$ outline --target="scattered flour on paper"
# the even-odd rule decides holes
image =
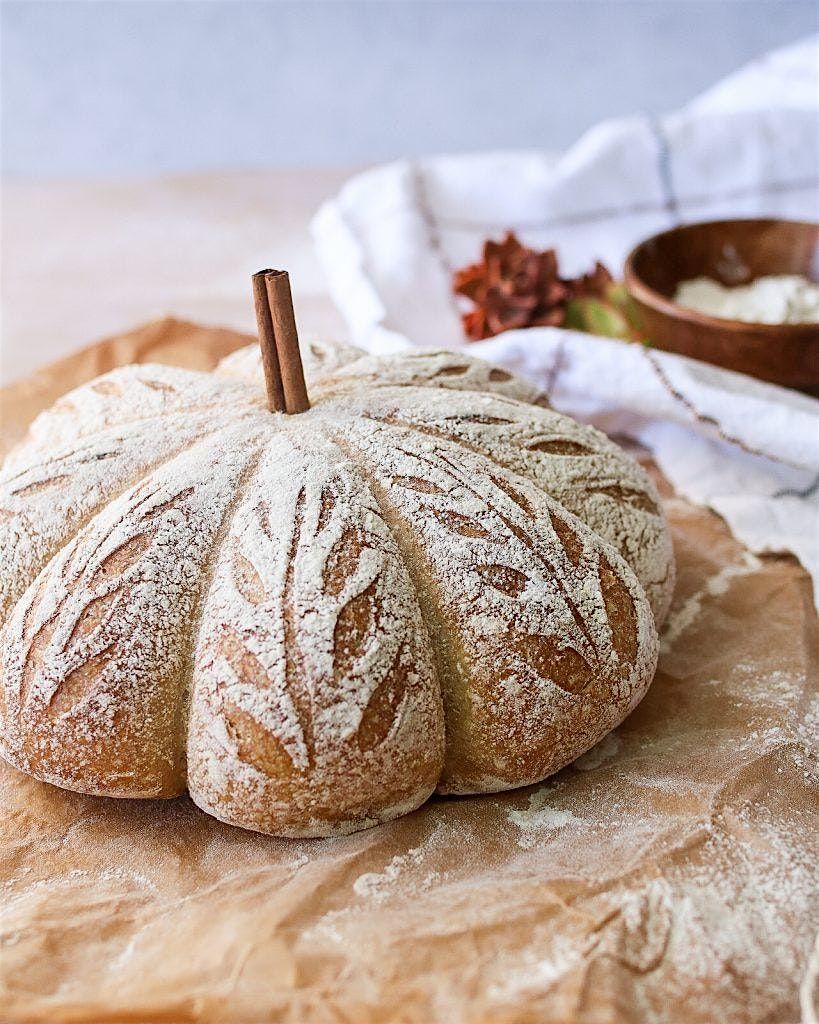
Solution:
[[[503,953],[499,953],[498,960],[506,962],[501,970],[496,972],[499,976],[487,986],[487,997],[497,1004],[515,1002],[522,996],[533,996],[546,993],[564,977],[581,967],[584,959],[584,950],[571,938],[558,935],[548,944],[548,950],[527,948],[517,951],[513,957]]]
[[[704,602],[709,598],[722,596],[726,593],[733,579],[752,574],[760,570],[762,566],[761,560],[751,552],[744,552],[740,562],[728,565],[706,581],[704,587],[686,600],[679,609],[670,612],[661,637],[661,653],[668,653],[679,638],[700,616]]]
[[[538,844],[539,839],[543,838],[544,834],[575,824],[581,824],[581,820],[568,810],[550,806],[546,803],[554,793],[554,787],[547,785],[529,796],[528,806],[525,810],[513,809],[507,810],[507,819],[520,830],[518,845],[522,848],[527,849]]]
[[[819,977],[819,932],[816,938],[800,987],[800,1007],[804,1024],[819,1024]]]
[[[380,902],[387,898],[391,894],[402,875],[410,869],[419,867],[431,851],[450,841],[449,831],[443,823],[439,823],[419,846],[410,849],[405,853],[393,857],[381,872],[368,872],[357,877],[353,884],[353,891],[360,897]],[[415,883],[414,888],[419,889],[429,888],[439,877],[434,873],[429,873],[426,877]]]
[[[360,875],[353,884],[353,890],[359,897],[381,901],[387,897],[391,888],[408,866],[418,866],[423,859],[425,853],[419,848],[413,848],[405,854],[394,856],[381,873],[371,872]]]

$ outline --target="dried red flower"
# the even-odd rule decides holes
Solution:
[[[462,315],[465,331],[470,340],[483,340],[507,330],[535,326],[561,326],[565,321],[568,302],[575,296],[601,295],[612,281],[611,274],[598,262],[591,273],[577,279],[562,279],[559,275],[557,256],[553,249],[540,252],[524,247],[513,232],[509,231],[501,242],[487,240],[484,245],[482,261],[463,268],[454,274],[453,291],[471,300],[475,307]]]

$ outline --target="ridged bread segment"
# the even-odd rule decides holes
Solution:
[[[349,363],[356,361],[365,355],[364,350],[353,346],[336,342],[328,342],[317,339],[308,339],[300,345],[302,365],[307,384],[311,389],[325,377]],[[258,393],[262,393],[264,377],[260,346],[253,344],[237,350],[221,360],[214,373],[218,377],[235,378],[250,386]]]
[[[618,553],[577,519],[526,480],[453,443],[401,427],[358,420],[345,441],[367,468],[377,498],[399,541],[437,651],[446,712],[447,758],[439,789],[453,794],[495,791],[533,783],[562,768],[619,723],[643,695],[656,666],[657,646],[652,613],[639,583]]]
[[[532,383],[501,368],[461,352],[424,350],[404,353],[390,357],[367,356],[345,365],[320,381],[324,393],[357,392],[364,386],[370,389],[386,387],[433,387],[448,391],[484,392],[548,406],[546,396]]]
[[[36,450],[48,454],[56,447],[72,445],[79,439],[108,431],[112,427],[132,426],[141,423],[159,424],[163,418],[177,414],[193,418],[205,413],[218,413],[220,421],[217,425],[225,425],[225,418],[263,407],[262,399],[240,383],[222,379],[212,374],[156,364],[135,364],[117,368],[67,393],[34,420],[24,440],[8,457],[3,472],[28,463]]]
[[[12,763],[46,781],[84,792],[119,797],[170,796],[185,790],[184,737],[192,623],[217,534],[259,444],[258,434],[240,425],[219,432],[191,446],[106,506],[38,576],[17,604],[3,631],[0,703],[2,754]]]
[[[277,834],[305,836],[347,832],[393,817],[422,804],[435,788],[443,762],[443,713],[427,635],[411,582],[396,545],[366,484],[341,450],[316,430],[282,432],[270,441],[224,539],[204,607],[194,667],[188,746],[188,783],[194,801],[220,819]]]
[[[310,341],[302,350],[302,359],[306,380],[314,396],[359,392],[363,388],[431,386],[449,391],[490,392],[528,402],[548,405],[544,395],[534,384],[510,372],[464,353],[448,351],[411,351],[388,357],[373,356],[349,345]],[[220,362],[215,374],[245,380],[257,388],[261,388],[262,370],[259,347],[254,345],[236,351]]]
[[[582,520],[623,555],[647,593],[657,624],[661,624],[666,616],[674,585],[671,541],[656,488],[644,470],[601,432],[552,410],[493,394],[447,393],[437,388],[417,387],[409,391],[402,388],[381,388],[356,401],[361,416],[383,422],[413,428],[431,437],[456,440],[470,450],[484,454],[497,464],[525,477]]]
[[[4,565],[0,578],[0,622],[31,580],[90,520],[101,509],[148,474],[219,427],[212,414],[176,413],[151,421],[139,421],[106,428],[88,437],[53,446],[47,454],[41,449],[34,450],[26,462],[7,465],[0,476],[0,564]]]

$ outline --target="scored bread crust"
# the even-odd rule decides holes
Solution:
[[[77,791],[124,797],[169,797],[188,790],[199,806],[222,820],[271,834],[305,836],[343,833],[384,821],[417,807],[433,792],[490,792],[539,781],[583,753],[628,714],[651,684],[657,656],[656,623],[663,621],[674,585],[670,537],[655,489],[642,469],[600,433],[550,410],[535,388],[505,371],[461,354],[434,351],[378,360],[346,346],[312,343],[303,352],[312,408],[299,416],[272,414],[265,409],[257,346],[235,352],[212,375],[146,364],[121,368],[75,390],[38,418],[0,472],[0,755],[37,778]]]

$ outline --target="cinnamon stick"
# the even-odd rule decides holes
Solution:
[[[259,341],[269,409],[273,412],[284,412],[286,408],[281,374],[265,279],[267,271],[263,270],[253,274],[252,283]]]
[[[269,407],[271,411],[280,411],[292,414],[307,411],[309,405],[299,347],[289,276],[286,271],[266,269],[253,275],[253,289],[258,329]]]
[[[289,278],[287,271],[269,270],[265,276],[269,304],[284,391],[286,413],[300,413],[306,411],[310,405],[306,390]]]

